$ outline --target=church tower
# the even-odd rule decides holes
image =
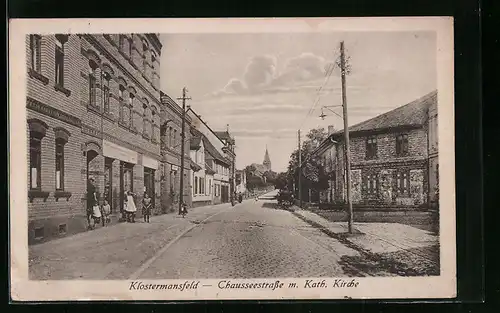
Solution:
[[[270,171],[271,169],[271,162],[268,151],[267,146],[266,144],[266,148],[263,164],[265,166],[266,170]]]

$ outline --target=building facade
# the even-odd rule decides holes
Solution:
[[[218,133],[213,131],[192,108],[189,108],[188,113],[191,119],[192,132],[198,134],[203,142],[206,151],[206,155],[209,166],[214,171],[213,178],[213,203],[217,204],[229,202],[231,198],[231,193],[232,189],[231,184],[234,182],[231,180],[234,175],[234,164],[235,160],[234,147],[234,140],[227,134],[230,139],[223,140],[218,135]]]
[[[87,183],[91,177],[95,179],[99,202],[106,198],[111,206],[115,222],[121,217],[125,191],[135,192],[136,205],[140,205],[144,192],[149,193],[153,200],[155,214],[160,211],[159,169],[161,160],[160,149],[160,107],[159,77],[161,45],[157,34],[137,34],[69,35],[61,34],[41,36],[34,34],[26,37],[27,67],[27,129],[29,162],[28,166],[29,232],[29,242],[33,243],[86,230],[86,204]]]
[[[437,92],[433,92],[408,104],[364,122],[349,127],[351,164],[351,193],[353,205],[362,206],[384,206],[422,208],[427,208],[429,203],[429,163],[430,157],[428,152],[429,130],[428,116],[429,110],[437,101]],[[344,142],[343,131],[331,134],[314,152],[320,156],[326,171],[331,176],[330,187],[321,197],[323,201],[344,203],[346,199],[346,183],[344,160]]]
[[[246,178],[246,174],[245,170],[236,170],[235,179],[236,189],[236,193],[246,195],[247,190],[246,186],[247,182]]]
[[[169,96],[165,92],[160,92],[162,107],[160,115],[161,117],[161,125],[160,129],[161,139],[162,170],[160,179],[162,192],[162,210],[165,212],[171,212],[177,209],[180,199],[180,172],[181,164],[182,136],[182,108]],[[186,114],[185,119],[184,158],[183,201],[190,206],[192,205],[192,182],[190,151],[190,141],[191,137],[190,128],[191,119]]]

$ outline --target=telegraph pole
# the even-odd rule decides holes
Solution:
[[[180,215],[182,212],[183,201],[184,191],[184,166],[185,152],[184,154],[185,146],[185,130],[186,108],[186,100],[190,100],[192,98],[186,96],[186,94],[187,90],[185,86],[183,89],[183,93],[181,98],[177,98],[178,100],[182,100],[182,117],[181,144],[181,152],[180,154],[181,158],[180,181],[179,209],[178,214]]]
[[[346,177],[347,183],[347,199],[349,219],[348,220],[348,232],[352,234],[353,214],[352,202],[351,191],[351,178],[350,155],[350,147],[349,142],[348,123],[347,104],[346,93],[346,74],[345,61],[344,44],[343,40],[340,44],[341,73],[342,93],[343,120],[344,122],[344,134],[345,146],[344,144],[345,154]]]
[[[298,181],[299,197],[299,207],[302,208],[302,188],[301,184],[302,166],[301,147],[300,128],[298,131],[298,145],[299,163]]]

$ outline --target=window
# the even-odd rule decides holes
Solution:
[[[122,123],[124,120],[124,108],[123,97],[123,93],[125,89],[125,88],[122,84],[121,86],[120,84],[118,93],[119,97],[119,119]]]
[[[133,119],[133,115],[134,99],[135,97],[133,93],[129,93],[129,125],[131,128],[134,127]]]
[[[373,195],[377,194],[378,188],[378,175],[374,174],[372,175],[367,175],[366,178],[366,190],[367,194]]]
[[[67,37],[63,35],[56,35],[55,59],[55,81],[56,85],[63,87],[64,85],[64,45],[67,40]]]
[[[173,140],[172,138],[173,132],[172,127],[169,127],[169,139],[168,137],[169,143],[169,147],[172,148],[173,144],[173,142],[172,144]]]
[[[64,190],[64,147],[65,143],[64,139],[60,138],[56,139],[56,153],[55,157],[56,165],[56,190]]]
[[[178,144],[177,131],[178,130],[174,129],[173,141],[173,145],[174,149]]]
[[[133,43],[132,38],[129,38],[128,41],[128,45],[129,43],[128,48],[129,48],[128,50],[128,54],[131,58],[133,54],[132,50],[133,52]]]
[[[408,135],[406,134],[401,134],[396,137],[396,152],[397,156],[404,156],[408,155]]]
[[[111,77],[110,76],[108,73],[105,73],[104,76],[105,80],[103,82],[103,89],[104,107],[104,111],[105,113],[109,113],[110,111],[110,96],[109,81]]]
[[[194,194],[198,194],[198,177],[195,177],[195,181],[194,188],[195,186],[194,190]]]
[[[32,134],[30,137],[30,189],[41,189],[41,136],[37,134]]]
[[[146,134],[147,132],[147,105],[145,104],[143,104],[143,134]]]
[[[37,35],[31,35],[30,38],[31,58],[31,68],[36,72],[41,73],[41,36]]]
[[[409,178],[409,171],[405,170],[401,170],[396,173],[396,190],[398,194],[408,194],[409,192],[409,187],[410,183]]]
[[[120,35],[119,38],[119,49],[123,52],[125,52],[125,37],[124,35]]]
[[[155,130],[154,127],[155,111],[152,111],[151,126],[151,138],[153,141],[157,141],[156,140]]]
[[[90,60],[89,63],[90,68],[89,79],[89,101],[90,105],[95,106],[97,106],[97,84],[96,73],[97,65],[94,61]]]
[[[366,158],[369,159],[373,159],[377,157],[377,141],[376,137],[368,137],[366,141]]]
[[[147,74],[147,53],[148,49],[147,45],[143,43],[143,72],[146,76]]]

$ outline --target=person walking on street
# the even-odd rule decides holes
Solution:
[[[150,219],[151,211],[152,201],[148,194],[145,191],[144,196],[142,203],[142,212],[144,220],[144,222],[150,223]]]
[[[134,223],[135,223],[135,216],[137,209],[137,208],[134,202],[133,193],[130,191],[128,191],[126,199],[125,211],[126,211],[127,218],[127,222]]]

